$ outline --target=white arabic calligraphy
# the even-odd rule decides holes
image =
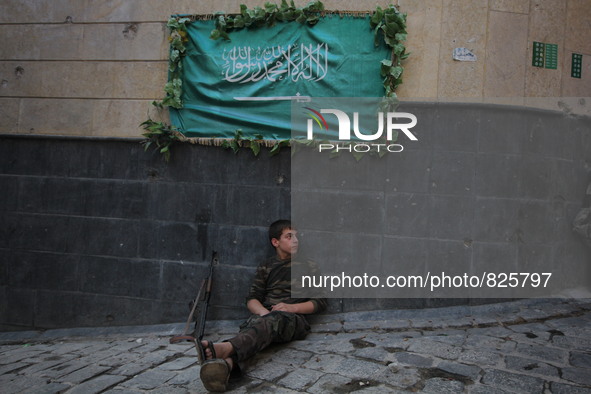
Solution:
[[[246,46],[235,46],[229,50],[224,49],[222,56],[224,63],[222,67],[223,80],[233,83],[240,83],[255,82],[265,79],[272,82],[280,81],[286,77],[295,82],[301,79],[316,82],[322,80],[328,73],[328,43],[318,44],[293,44],[286,47],[277,46],[262,48],[254,48]]]

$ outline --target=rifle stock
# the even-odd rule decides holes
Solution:
[[[207,276],[202,281],[197,296],[193,302],[192,308],[185,326],[184,334],[170,339],[170,343],[177,343],[181,341],[191,341],[195,343],[200,364],[203,364],[206,358],[203,347],[201,344],[204,334],[208,307],[213,285],[213,266],[218,264],[218,259],[217,252],[213,250]],[[189,332],[190,328],[189,328],[194,316],[196,316],[194,329],[192,333]]]

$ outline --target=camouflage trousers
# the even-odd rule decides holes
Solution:
[[[253,315],[244,323],[240,327],[239,333],[234,337],[228,340],[233,346],[235,351],[235,360],[240,362],[249,358],[273,343],[285,343],[293,340],[304,339],[310,331],[310,327],[307,321],[303,315],[279,311],[275,311],[263,316]]]

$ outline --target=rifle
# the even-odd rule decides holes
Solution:
[[[213,251],[211,260],[207,276],[203,279],[198,293],[195,299],[192,303],[192,307],[186,323],[183,335],[175,336],[170,339],[171,344],[177,343],[183,341],[189,341],[194,342],[198,353],[199,364],[201,365],[205,362],[206,358],[203,346],[201,345],[201,341],[204,335],[207,311],[211,294],[213,279],[213,266],[218,264],[217,252]],[[193,332],[190,334],[190,326],[194,316],[197,316]]]

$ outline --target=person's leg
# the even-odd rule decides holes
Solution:
[[[249,358],[267,347],[272,343],[279,343],[288,342],[297,339],[303,339],[309,332],[310,328],[305,318],[300,315],[284,312],[273,312],[264,316],[253,315],[242,325],[239,333],[226,341],[213,344],[215,356],[207,346],[207,341],[201,341],[205,349],[206,359],[218,358],[235,361],[242,361]]]
[[[303,338],[309,331],[309,325],[303,316],[291,313],[283,312],[273,312],[263,316],[254,316],[249,319],[246,325],[242,327],[239,334],[226,342],[231,344],[237,361],[241,361],[246,360],[270,345],[272,343],[281,343]]]

